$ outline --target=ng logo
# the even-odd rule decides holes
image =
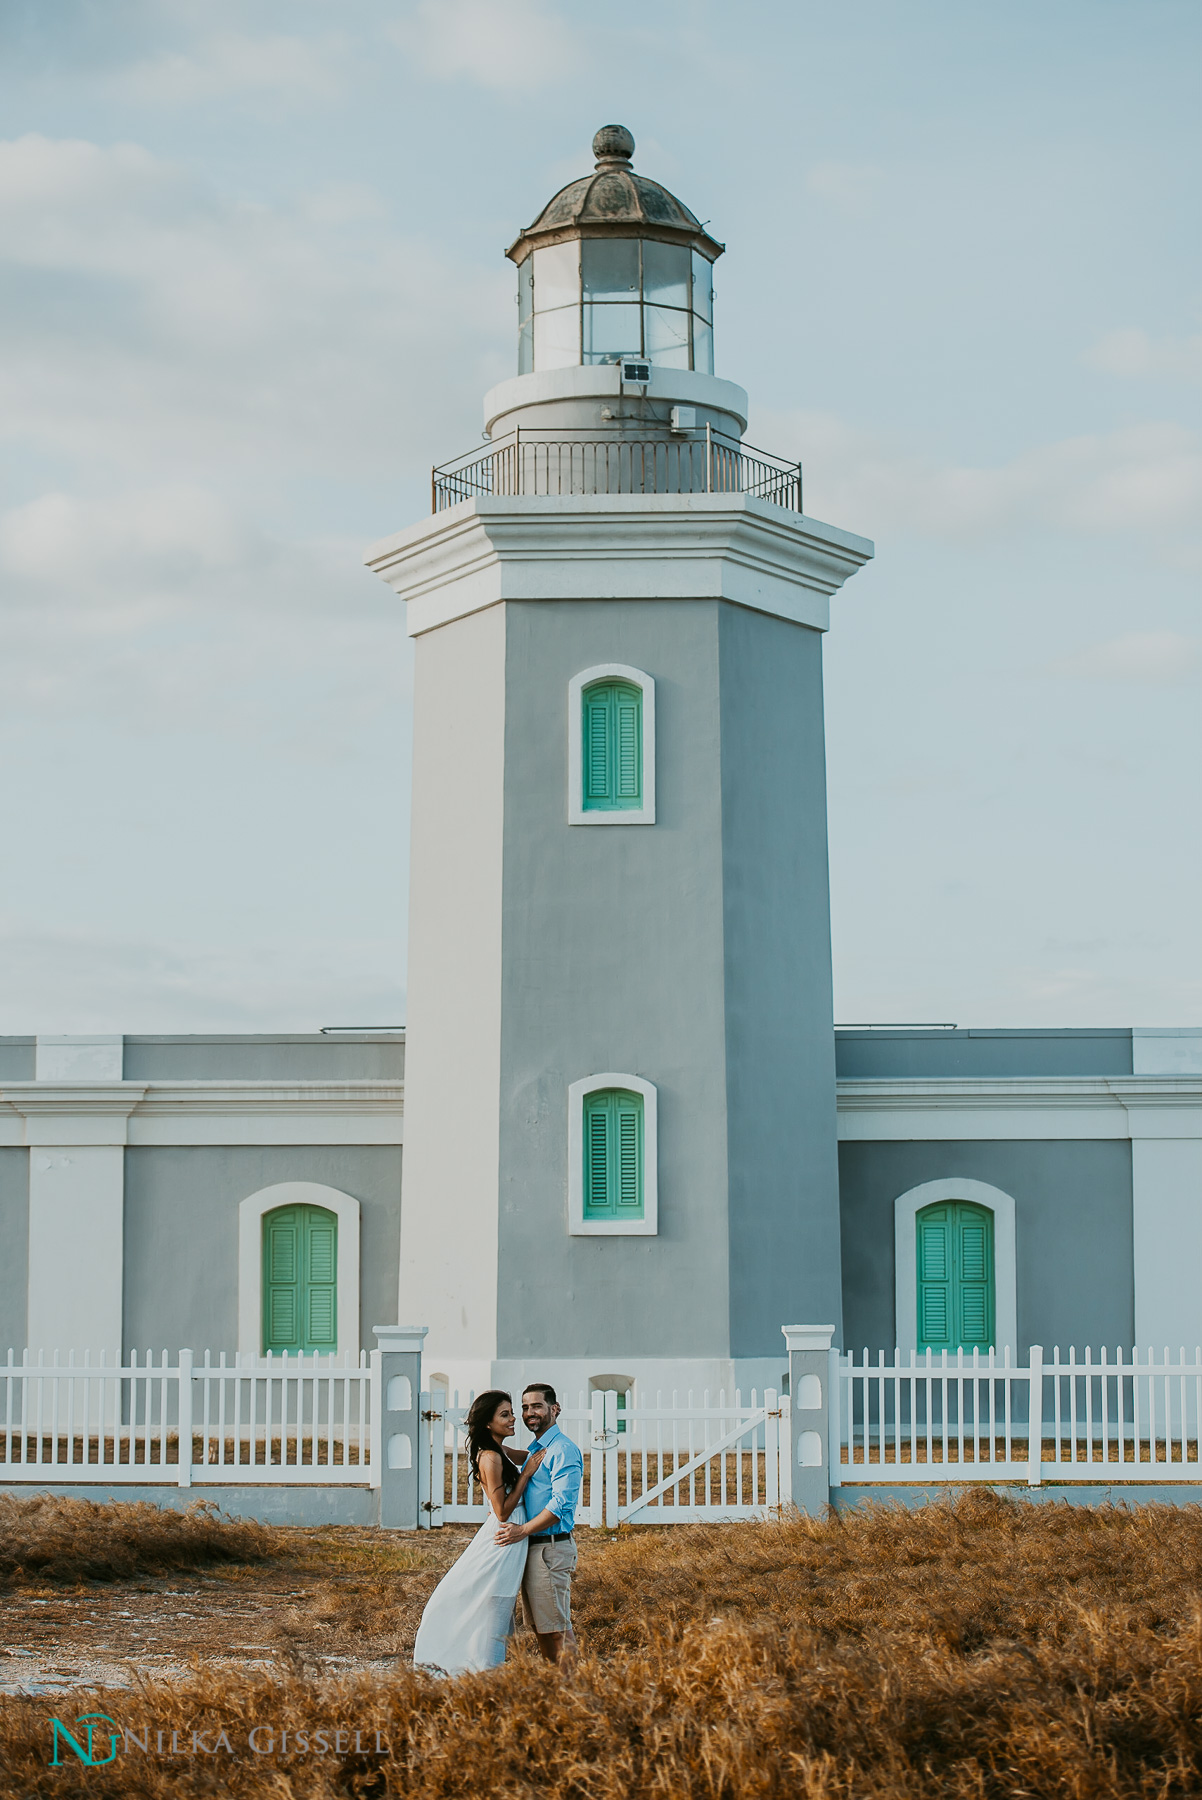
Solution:
[[[115,1760],[118,1751],[119,1729],[113,1720],[106,1715],[97,1713],[79,1716],[75,1722],[76,1726],[86,1726],[86,1750],[57,1717],[52,1718],[53,1753],[50,1766],[62,1766],[60,1754],[61,1740],[65,1740],[80,1762],[88,1766],[103,1766]],[[97,1722],[102,1722],[113,1728],[109,1740],[109,1754],[105,1756],[94,1755],[94,1734]]]

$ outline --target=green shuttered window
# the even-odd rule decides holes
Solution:
[[[641,1094],[615,1089],[589,1093],[584,1100],[584,1215],[586,1219],[641,1219],[644,1214],[644,1102]]]
[[[987,1209],[967,1202],[950,1201],[929,1206],[916,1215],[918,1347],[925,1350],[989,1348],[995,1342],[995,1311],[993,1214]]]
[[[607,811],[641,808],[643,801],[643,765],[642,690],[631,683],[620,681],[602,681],[585,688],[582,698],[582,805],[584,810]]]
[[[264,1215],[262,1226],[263,1309],[263,1350],[329,1354],[337,1349],[337,1215],[320,1207],[302,1205],[279,1208]]]

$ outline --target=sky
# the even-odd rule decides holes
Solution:
[[[807,513],[875,539],[877,557],[834,601],[825,673],[836,1020],[997,1026],[1200,1023],[1202,632],[1199,621],[1202,340],[1196,97],[1202,18],[1193,0],[791,0],[655,0],[633,11],[540,0],[0,0],[0,858],[0,1032],[299,1030],[403,1023],[413,655],[399,602],[362,564],[363,548],[427,511],[429,466],[479,442],[483,390],[516,370],[514,273],[501,252],[561,184],[589,170],[592,131],[620,121],[636,135],[635,167],[670,186],[728,247],[716,270],[716,370],[750,391],[750,441],[804,460]]]

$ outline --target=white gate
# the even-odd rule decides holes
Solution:
[[[764,1517],[790,1500],[789,1400],[769,1389],[760,1402],[753,1391],[748,1405],[737,1391],[730,1401],[723,1392],[713,1404],[707,1391],[700,1401],[656,1398],[655,1405],[631,1405],[629,1397],[612,1391],[579,1396],[577,1406],[562,1408],[558,1424],[582,1449],[585,1467],[578,1522],[595,1526],[713,1522]],[[427,1528],[458,1521],[479,1523],[486,1516],[483,1492],[470,1480],[464,1424],[470,1400],[427,1393],[422,1396],[420,1525]],[[520,1428],[515,1443],[524,1448],[531,1438]]]

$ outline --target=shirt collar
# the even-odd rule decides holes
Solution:
[[[546,1446],[552,1439],[561,1434],[557,1421],[553,1421],[546,1431],[535,1440],[541,1446]]]

